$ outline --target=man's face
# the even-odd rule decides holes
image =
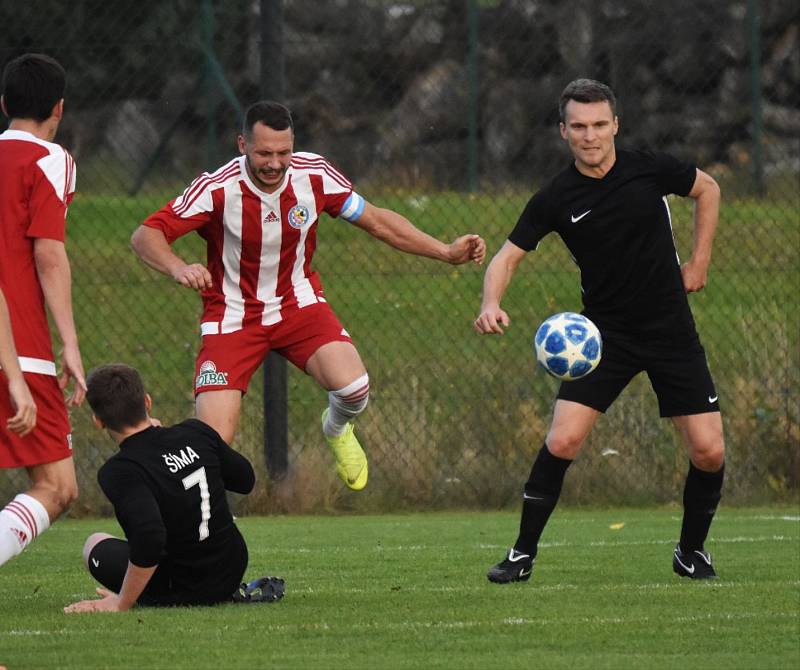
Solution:
[[[249,176],[261,190],[270,193],[276,190],[282,183],[287,170],[291,162],[293,147],[293,133],[291,128],[276,130],[260,122],[256,122],[253,127],[249,138],[242,135],[238,137],[238,142],[240,153],[246,156],[246,160]]]
[[[579,168],[584,167],[589,169],[600,168],[610,169],[615,156],[614,145],[614,137],[618,130],[618,120],[607,101],[583,103],[570,99],[565,108],[565,121],[560,124],[561,135],[567,142]]]

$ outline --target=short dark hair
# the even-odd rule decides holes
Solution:
[[[242,134],[247,138],[252,137],[252,129],[258,121],[275,130],[294,129],[292,116],[290,110],[285,106],[279,103],[272,101],[260,101],[253,104],[246,110]]]
[[[145,403],[145,392],[142,380],[137,370],[121,363],[103,365],[93,369],[87,377],[87,400],[94,414],[108,428],[118,432],[135,426],[148,418]]]
[[[2,91],[8,118],[32,119],[41,123],[49,118],[55,105],[63,98],[66,86],[66,76],[64,68],[53,58],[44,54],[30,53],[18,57],[7,63],[3,71],[2,84]]]
[[[565,110],[568,102],[571,100],[582,103],[602,102],[605,101],[609,103],[612,113],[616,116],[616,98],[614,93],[610,87],[605,84],[595,80],[586,78],[580,78],[571,82],[566,86],[561,95],[559,101],[559,116],[561,122],[565,122]]]

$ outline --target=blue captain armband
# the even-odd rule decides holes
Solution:
[[[352,191],[345,202],[339,214],[340,217],[350,222],[354,222],[358,220],[363,212],[365,205],[365,199],[354,191]]]

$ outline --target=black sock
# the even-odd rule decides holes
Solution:
[[[724,465],[716,472],[706,472],[697,468],[690,462],[683,496],[684,514],[682,524],[680,540],[680,548],[682,552],[688,552],[696,550],[703,550],[704,544],[706,538],[720,499],[724,476]]]
[[[514,546],[515,550],[535,557],[539,540],[545,526],[558,500],[566,471],[572,461],[551,455],[546,444],[540,450],[534,463],[528,480],[525,485],[519,536]]]

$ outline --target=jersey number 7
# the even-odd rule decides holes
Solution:
[[[198,484],[200,491],[200,502],[201,522],[199,526],[199,540],[202,541],[208,538],[209,534],[208,524],[210,519],[211,511],[209,490],[206,475],[205,467],[201,467],[182,479],[183,485],[186,491]]]

